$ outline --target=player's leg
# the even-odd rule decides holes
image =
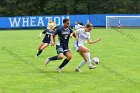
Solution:
[[[59,53],[58,55],[51,57],[47,58],[45,62],[45,66],[46,65],[51,61],[60,60],[64,58],[64,57],[63,53]]]
[[[86,63],[87,62],[89,66],[90,64],[90,60],[89,49],[84,46],[80,46],[78,50],[78,53],[82,56]]]
[[[86,55],[86,53],[79,51],[78,52],[82,57],[83,59],[80,63],[76,68],[75,71],[77,72],[81,72],[80,69],[82,67],[86,64],[87,60]]]
[[[49,58],[50,61],[56,60],[60,60],[64,58],[63,49],[62,47],[57,45],[56,47],[57,53],[59,55]]]
[[[36,55],[34,56],[37,57],[38,57],[39,53],[43,52],[39,49],[45,44],[42,42],[41,42],[38,47],[38,51]]]
[[[77,52],[83,57],[84,61],[83,59],[77,67],[76,67],[75,71],[77,72],[81,72],[80,69],[82,67],[86,64],[87,61],[85,53],[83,53]]]
[[[83,47],[82,49],[83,46],[82,45],[78,45],[78,43],[76,41],[74,44],[74,47],[76,51],[77,52],[82,56],[84,60],[80,62],[80,64],[76,67],[75,71],[80,72],[81,72],[80,69],[81,67],[85,65],[87,61],[85,53],[88,51],[83,51]],[[81,52],[82,51],[84,52]]]
[[[44,44],[45,43],[41,42],[38,47],[38,50],[40,50],[40,49]]]
[[[48,43],[44,43],[44,44],[40,49],[40,50],[44,50],[45,48],[49,46],[49,44]]]
[[[81,56],[85,62],[87,62],[86,55],[86,54],[87,53],[83,52],[78,51],[78,52]]]
[[[87,48],[82,45],[79,45],[77,41],[74,43],[74,48],[76,51],[77,52],[82,56],[85,62],[87,62],[87,60],[85,54],[87,52]]]
[[[57,53],[58,55],[51,57],[47,58],[45,62],[45,66],[46,65],[51,61],[58,60],[60,60],[64,58],[63,50],[60,46],[56,46]]]
[[[38,57],[42,52],[49,44],[48,43],[44,43],[42,42],[39,47],[39,49],[37,55]]]
[[[66,51],[68,52],[65,52],[66,59],[64,59],[64,60],[58,68],[58,69],[62,69],[66,64],[67,66],[67,64],[71,59],[72,57],[70,51]]]
[[[94,66],[92,66],[91,62],[89,49],[83,46],[80,46],[78,50],[79,54],[83,57],[84,61],[83,61],[79,64],[78,68],[82,67],[85,63],[86,61],[88,63],[89,69],[92,69],[96,67]]]

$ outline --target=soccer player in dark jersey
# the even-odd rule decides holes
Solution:
[[[64,54],[66,56],[66,60],[65,58],[61,65],[57,68],[58,72],[61,72],[61,69],[70,61],[71,57],[71,53],[68,46],[69,44],[69,39],[71,36],[72,35],[76,38],[77,38],[74,32],[69,27],[70,23],[69,19],[64,19],[63,22],[63,27],[60,28],[56,30],[54,34],[52,35],[51,40],[52,45],[54,45],[55,41],[55,36],[58,35],[58,41],[56,45],[57,54],[59,55],[57,55],[46,59],[45,63],[46,65],[51,61],[56,60],[60,60],[64,58]]]
[[[51,37],[51,36],[54,32],[53,28],[54,30],[54,26],[52,24],[51,26],[50,24],[49,29],[47,29],[42,32],[41,33],[39,37],[40,38],[42,34],[45,34],[45,36],[42,41],[39,45],[38,52],[35,56],[36,57],[38,57],[42,52],[45,48],[49,46],[51,39],[50,41]]]

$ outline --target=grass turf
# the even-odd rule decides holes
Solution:
[[[101,40],[102,41],[94,45],[90,45],[86,44],[87,47],[90,48],[91,58],[94,56],[98,57],[101,61],[97,68],[93,70],[89,70],[86,64],[82,69],[81,67],[82,72],[80,73],[74,72],[75,67],[77,66],[82,59],[79,54],[74,51],[73,46],[74,38],[70,40],[70,48],[73,57],[66,67],[63,70],[61,74],[55,71],[56,69],[62,61],[56,61],[49,63],[47,67],[44,66],[44,60],[49,57],[56,55],[55,46],[46,48],[43,52],[38,58],[34,58],[35,53],[36,54],[39,42],[42,40],[37,37],[42,30],[16,30],[0,31],[0,93],[140,93],[140,67],[139,63],[140,57],[140,45],[139,41],[140,37],[140,33],[139,29],[124,29],[120,30],[114,29],[94,29],[91,33],[91,39],[95,39],[100,36]]]

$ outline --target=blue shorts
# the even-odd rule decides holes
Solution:
[[[46,43],[50,44],[50,40],[49,40],[45,38],[41,41],[44,43]]]
[[[69,51],[69,48],[67,47],[63,47],[59,45],[56,45],[57,54],[63,53],[64,54]]]

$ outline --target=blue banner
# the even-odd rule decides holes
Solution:
[[[62,24],[62,20],[65,18],[69,18],[69,16],[65,16],[66,15],[62,16],[26,16],[12,17],[0,17],[0,28],[33,28],[42,27],[46,27],[47,23],[48,23],[48,19],[52,18],[53,22],[55,22],[57,26],[61,26]]]
[[[74,26],[75,25],[75,21],[78,21],[84,25],[84,23],[85,25],[88,19],[94,26],[106,26],[106,16],[120,16],[124,15],[127,16],[131,16],[129,15],[136,16],[134,15],[139,16],[136,14],[88,14],[86,15],[61,15],[45,16],[25,16],[9,17],[0,17],[0,27],[1,29],[14,28],[42,28],[47,26],[48,20],[48,19],[52,18],[52,20],[55,24],[56,23],[57,26],[62,26],[63,24],[62,22],[64,18],[69,18],[70,20],[70,26]]]

